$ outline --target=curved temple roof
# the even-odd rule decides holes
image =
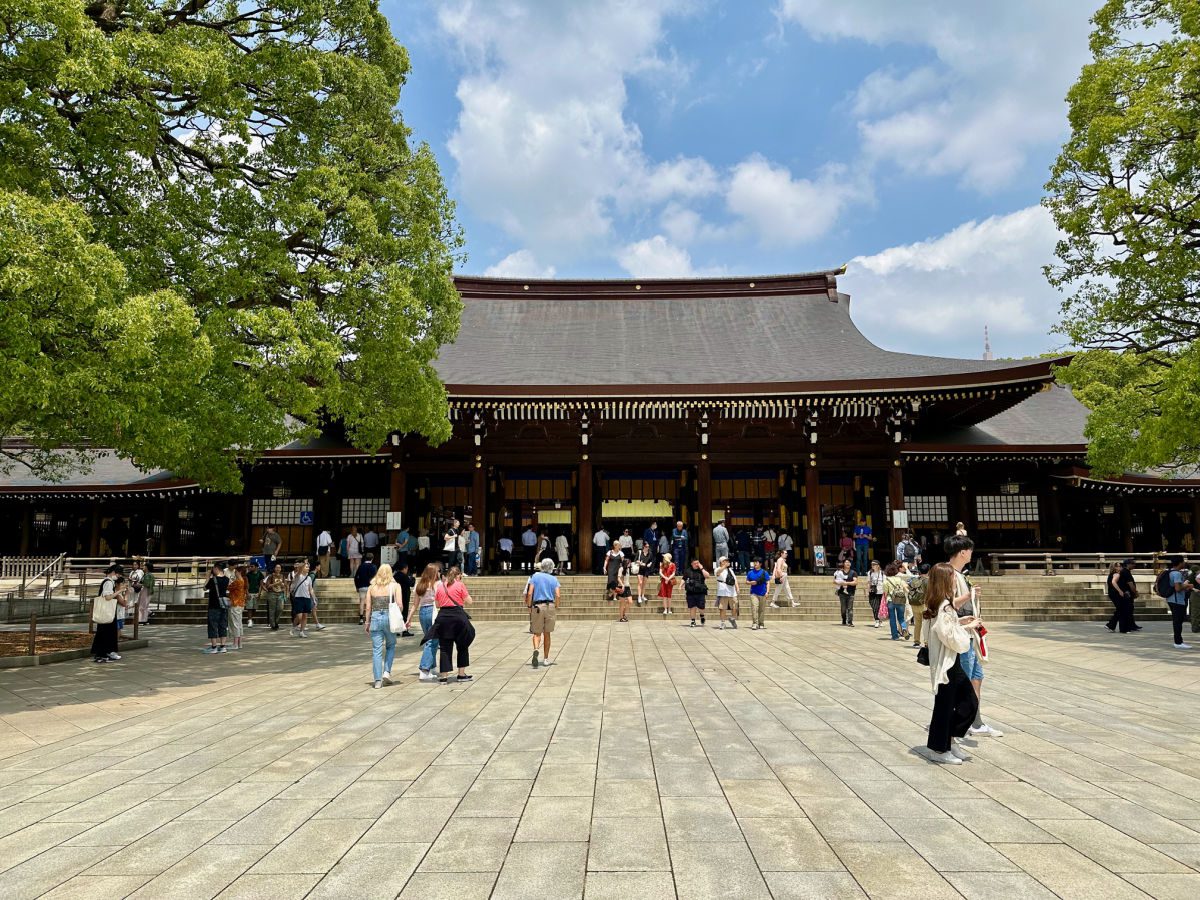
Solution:
[[[458,342],[443,347],[435,366],[452,397],[535,395],[739,394],[837,392],[994,385],[1047,380],[1053,361],[987,361],[891,352],[875,346],[858,329],[849,316],[849,296],[837,291],[835,271],[798,275],[717,279],[579,281],[457,278],[465,304]]]

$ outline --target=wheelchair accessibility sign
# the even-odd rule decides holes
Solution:
[[[299,524],[303,526],[310,526],[314,524],[314,518],[312,510],[305,510],[299,512]]]

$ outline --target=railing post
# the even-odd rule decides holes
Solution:
[[[1043,574],[1047,576],[1053,576],[1055,573],[1053,562],[1051,554],[1047,553],[1044,558],[1044,570]]]
[[[37,614],[32,611],[30,615],[29,636],[28,640],[29,644],[29,656],[37,657],[36,646],[37,620]]]
[[[1002,553],[992,553],[989,558],[990,570],[990,574],[993,576],[997,576],[1001,574]]]

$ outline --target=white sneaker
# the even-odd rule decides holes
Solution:
[[[302,638],[307,638],[308,634],[306,630],[302,629],[301,629],[298,635]]]
[[[722,622],[717,626],[718,630],[724,630],[725,628],[725,624],[726,623]]]
[[[880,627],[880,623],[877,621],[876,620],[873,627],[878,628]]]
[[[246,627],[248,628],[253,627],[254,624],[252,620],[250,620],[246,622]]]
[[[942,753],[930,753],[929,757],[931,761],[942,764],[953,765],[961,765],[963,760],[950,751]]]
[[[295,636],[299,636],[299,631],[297,628],[293,627],[290,630],[291,635],[295,637]]]
[[[769,608],[774,608],[778,609],[779,607],[777,603],[771,602],[773,603],[769,604]]]
[[[390,671],[385,671],[382,675],[382,681],[386,684],[392,684],[392,677]]]
[[[118,661],[122,659],[121,655],[120,655],[115,652],[111,652],[107,655],[109,660]]]
[[[972,758],[970,756],[966,751],[956,744],[952,744],[950,752],[960,760],[966,761]]]
[[[419,682],[433,682],[437,681],[437,676],[431,671],[427,672],[423,671],[419,673]]]
[[[792,600],[791,605],[792,608],[796,608],[800,606],[800,603]]]
[[[320,631],[325,629],[326,626],[322,624],[317,624],[316,626],[316,630]]]
[[[1191,649],[1191,645],[1184,643],[1176,643],[1174,645],[1175,649],[1180,649],[1182,650],[1187,649]]]
[[[973,736],[1002,737],[1004,733],[986,723],[978,728],[971,727],[968,733]]]

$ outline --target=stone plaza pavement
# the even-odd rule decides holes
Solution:
[[[149,628],[154,645],[104,667],[84,661],[0,673],[0,897],[186,898],[385,897],[421,898],[783,898],[888,897],[1049,898],[1200,898],[1200,654],[1172,650],[1165,624],[1152,622],[1140,635],[1111,635],[1098,624],[997,625],[984,696],[985,713],[1007,736],[977,741],[973,760],[956,768],[934,766],[919,756],[931,704],[927,672],[882,629],[797,624],[760,632],[687,629],[678,614],[665,624],[566,624],[555,634],[556,667],[531,670],[528,637],[518,625],[479,623],[470,686],[419,685],[413,676],[417,641],[401,641],[394,687],[371,689],[368,641],[358,628],[337,625],[304,641],[255,627],[243,652],[205,657],[201,629]]]

